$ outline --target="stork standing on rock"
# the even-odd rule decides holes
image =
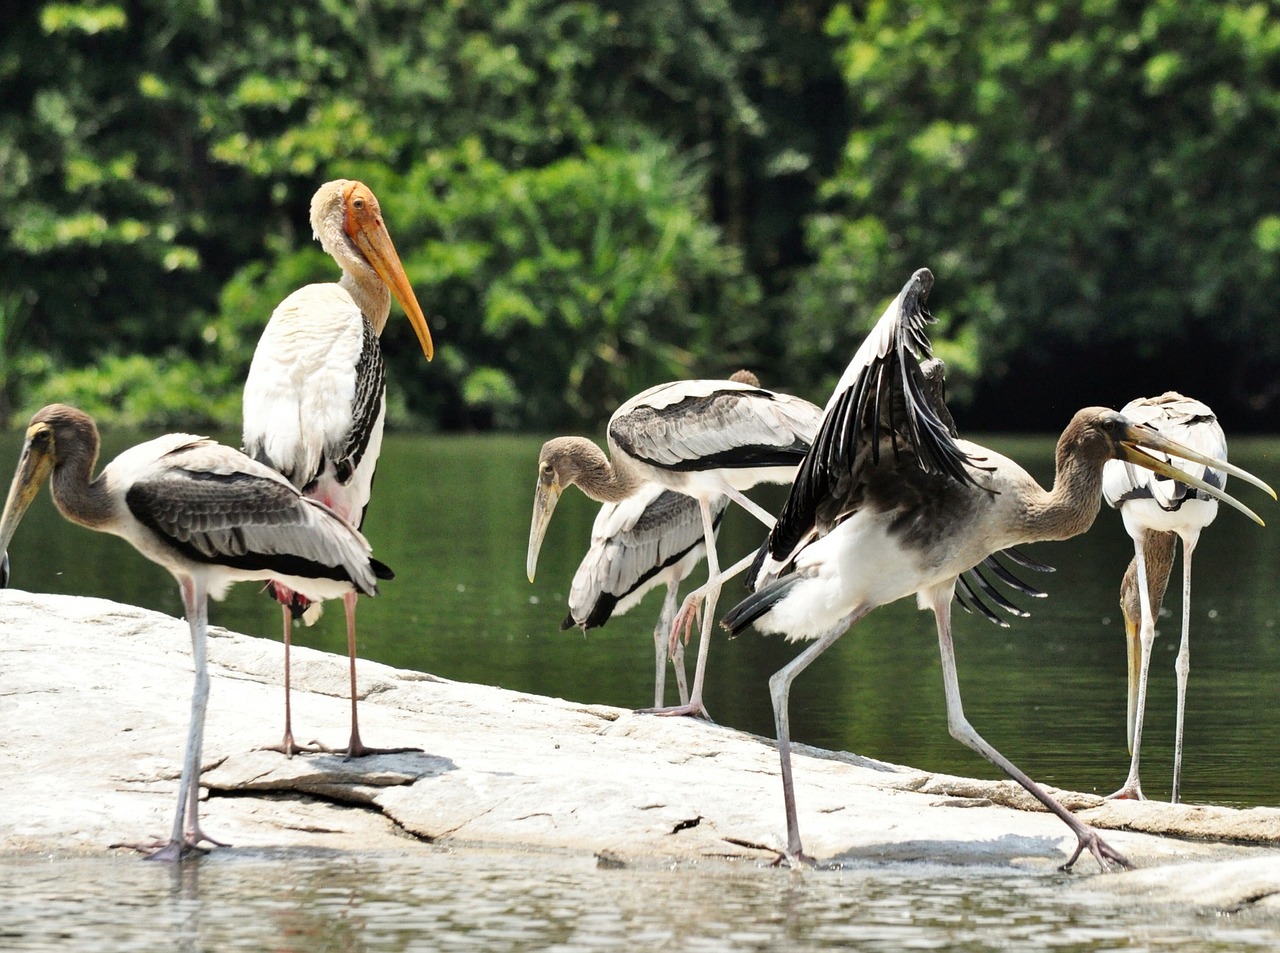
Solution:
[[[588,497],[603,503],[623,502],[648,482],[694,498],[698,502],[709,577],[696,596],[706,602],[693,687],[687,704],[658,710],[664,714],[707,715],[702,694],[715,603],[723,580],[734,572],[721,573],[715,542],[714,500],[727,496],[770,527],[774,517],[742,492],[762,482],[788,483],[807,451],[821,415],[820,409],[807,401],[742,382],[727,380],[688,380],[657,385],[626,401],[612,416],[606,429],[610,456],[585,437],[558,437],[546,442],[541,450],[526,564],[528,578],[533,582],[538,554],[557,501],[565,488],[575,483]],[[679,616],[688,618],[698,610],[687,598]]]
[[[386,409],[383,357],[379,338],[388,320],[392,294],[402,305],[428,361],[433,357],[433,345],[426,321],[383,221],[378,200],[367,186],[355,180],[335,180],[322,185],[312,199],[310,217],[314,235],[343,271],[338,283],[310,284],[291,294],[275,309],[255,351],[243,396],[243,448],[248,455],[277,471],[308,496],[325,503],[358,528],[363,522],[382,441]],[[313,620],[319,609],[281,579],[269,587],[282,606],[285,653],[285,728],[280,750],[289,756],[297,749],[291,725],[289,652],[293,616]],[[359,733],[356,669],[356,592],[343,593],[349,655],[352,730],[346,752],[349,757],[415,749],[366,747]]]
[[[178,805],[170,838],[144,847],[153,859],[173,861],[206,843],[220,845],[200,829],[198,811],[203,730],[209,690],[206,650],[208,598],[221,599],[235,581],[274,579],[315,601],[353,593],[376,594],[376,580],[392,576],[386,566],[371,558],[369,545],[361,534],[324,504],[305,496],[275,471],[230,448],[196,435],[170,434],[133,447],[116,457],[96,478],[92,475],[99,449],[99,434],[91,418],[80,410],[57,404],[45,407],[31,419],[19,463],[0,520],[0,552],[6,553],[15,529],[45,479],[51,477],[51,494],[60,513],[73,523],[124,538],[145,557],[169,570],[179,583],[191,635],[195,672],[190,722],[179,788]]]
[[[1276,494],[1262,481],[1222,461],[1213,460],[1103,407],[1079,410],[1059,439],[1054,488],[1045,491],[1016,463],[988,449],[953,437],[926,397],[919,361],[930,353],[925,304],[934,276],[922,268],[907,282],[855,354],[828,403],[818,433],[751,573],[756,591],[729,612],[722,624],[735,634],[754,623],[761,631],[813,642],[769,681],[777,731],[787,828],[785,856],[793,865],[809,861],[802,849],[793,787],[788,710],[791,685],[795,677],[872,609],[911,595],[936,615],[950,733],[996,765],[1066,823],[1078,840],[1067,867],[1087,848],[1103,867],[1129,862],[978,734],[963,713],[952,639],[950,607],[958,576],[999,550],[1029,542],[1070,538],[1090,528],[1100,508],[1103,464],[1110,459],[1123,459],[1202,489],[1259,518],[1223,492],[1151,455],[1154,450],[1225,470]]]

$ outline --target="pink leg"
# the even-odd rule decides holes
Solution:
[[[365,745],[361,740],[358,722],[358,700],[356,666],[356,635],[355,612],[358,595],[354,592],[343,595],[343,600],[347,626],[349,658],[351,715],[351,733],[349,743],[345,753],[348,758],[356,758],[379,754],[390,754],[423,751],[419,748],[409,747],[374,748]]]
[[[291,726],[291,647],[292,614],[288,605],[281,604],[283,625],[284,663],[283,669],[285,720],[283,740],[278,746],[266,746],[259,750],[269,750],[279,752],[290,758],[298,751],[316,751],[320,749],[313,745],[300,745],[295,742]]]

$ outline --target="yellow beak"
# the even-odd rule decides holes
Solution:
[[[0,521],[0,552],[7,561],[8,545],[24,514],[53,468],[54,458],[52,453],[32,446],[31,437],[29,433],[12,482]]]
[[[534,582],[538,555],[550,520],[562,491],[559,481],[543,482],[540,478],[535,489],[535,495],[526,562],[527,575],[530,582]]]
[[[1248,472],[1225,461],[1207,456],[1159,434],[1151,428],[1130,424],[1119,444],[1121,458],[1128,462],[1141,466],[1160,475],[1197,488],[1213,497],[1234,507],[1259,524],[1265,525],[1262,519],[1252,510],[1224,491],[1150,454],[1149,450],[1161,452],[1215,469],[1253,484],[1276,499],[1276,492],[1270,485]]]
[[[348,234],[403,308],[417,336],[424,354],[429,362],[433,357],[434,347],[425,317],[404,270],[389,233],[379,214],[367,204],[363,209],[352,209],[348,229]]]

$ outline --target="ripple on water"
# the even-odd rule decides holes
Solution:
[[[340,951],[463,950],[633,951],[642,950],[725,951],[855,949],[873,951],[958,949],[1151,950],[1231,950],[1280,948],[1280,918],[1224,915],[1158,905],[1116,904],[1071,895],[1069,875],[918,865],[867,866],[799,874],[751,865],[599,870],[589,858],[468,852],[356,855],[293,851],[224,851],[176,869],[125,858],[9,856],[0,861],[0,948],[7,950],[111,951],[208,950]]]

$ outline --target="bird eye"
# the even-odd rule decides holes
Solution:
[[[357,210],[363,210],[365,206],[365,201],[361,198],[357,198],[353,200],[353,207]]]

